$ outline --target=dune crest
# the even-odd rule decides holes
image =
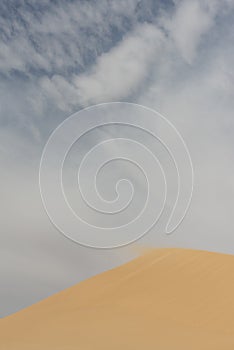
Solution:
[[[0,320],[0,349],[9,350],[97,350],[117,350],[121,349],[132,350],[144,349],[151,350],[196,350],[234,350],[234,256],[186,249],[154,249],[139,258],[119,267],[101,274],[63,291],[17,313]]]

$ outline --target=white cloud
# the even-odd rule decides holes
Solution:
[[[109,101],[113,99],[120,99],[133,94],[144,81],[147,75],[149,67],[155,61],[162,45],[163,34],[154,26],[145,24],[140,26],[132,33],[122,40],[120,44],[115,47],[109,52],[100,56],[96,64],[91,73],[78,76],[74,80],[82,104],[87,104],[105,100]]]
[[[144,24],[137,27],[133,32],[129,34],[116,46],[107,53],[103,53],[98,59],[95,65],[90,72],[74,76],[70,84],[61,76],[53,76],[50,80],[44,77],[41,81],[41,85],[59,107],[63,109],[70,105],[87,105],[91,103],[96,103],[102,101],[109,101],[123,98],[132,94],[137,91],[139,85],[143,83],[149,72],[149,68],[153,62],[156,62],[157,55],[159,55],[163,40],[163,34],[153,25]]]
[[[196,55],[197,48],[200,42],[201,38],[212,26],[214,21],[214,17],[210,13],[210,11],[206,8],[199,1],[187,0],[179,3],[176,11],[171,21],[168,21],[168,27],[171,36],[174,41],[175,45],[178,49],[183,57],[188,63],[192,63],[192,62]]]
[[[216,28],[216,24],[217,16],[227,13],[227,9],[232,7],[231,3],[227,0],[220,2],[216,1],[185,0],[177,1],[174,12],[162,12],[153,25],[144,23],[136,25],[133,30],[127,33],[120,42],[107,52],[101,54],[90,68],[82,73],[70,75],[72,76],[60,75],[55,75],[51,78],[45,77],[39,81],[42,88],[60,109],[67,111],[71,111],[79,106],[84,106],[95,103],[130,98],[144,85],[146,79],[150,79],[151,71],[157,71],[158,79],[173,65],[175,59],[192,65],[194,61],[199,54],[205,39],[206,45],[213,27]],[[165,75],[162,83],[165,84]]]
[[[135,12],[138,1],[135,0],[119,1],[115,4],[106,0],[97,2],[73,2],[61,1],[56,4],[48,1],[40,2],[40,11],[38,10],[36,2],[28,8],[27,3],[21,2],[14,13],[11,13],[15,7],[8,6],[5,0],[1,5],[6,12],[5,16],[3,10],[0,16],[0,23],[2,39],[0,42],[0,71],[3,73],[9,73],[13,70],[19,70],[29,75],[31,69],[44,70],[49,74],[56,74],[60,73],[67,74],[68,69],[82,70],[89,54],[94,60],[104,47],[112,44],[112,28],[123,33],[126,31],[123,20],[128,18],[129,23],[136,21],[136,16]]]

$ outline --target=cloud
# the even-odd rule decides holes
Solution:
[[[214,23],[214,16],[208,8],[204,8],[204,1],[203,4],[198,1],[187,0],[189,1],[183,1],[179,3],[176,11],[171,21],[167,21],[167,27],[173,40],[175,45],[180,52],[182,56],[188,63],[192,63],[193,59],[197,56],[196,55],[197,48],[200,43],[202,37],[211,28]]]
[[[45,77],[41,79],[40,84],[43,90],[47,92],[49,95],[60,108],[65,110],[69,103],[74,106],[78,104],[84,106],[93,103],[104,101],[118,100],[131,95],[135,92],[144,81],[147,76],[150,65],[155,62],[155,58],[159,55],[163,39],[163,33],[154,26],[149,24],[144,24],[138,26],[134,31],[124,37],[120,43],[114,47],[108,52],[103,54],[98,58],[96,63],[90,70],[90,72],[73,76],[70,84],[64,77],[56,75],[49,79]]]
[[[137,8],[138,4],[138,0],[129,0],[125,1],[121,0],[117,2],[103,0],[99,1],[59,1],[55,3],[48,1],[38,2],[19,1],[17,7],[14,1],[2,1],[0,5],[1,14],[0,17],[1,36],[0,49],[0,71],[5,74],[11,74],[14,70],[18,70],[27,75],[44,73],[49,74],[68,74],[82,71],[99,56],[102,52],[106,51],[113,45],[113,41],[121,40],[122,35],[137,23],[138,13]],[[151,6],[150,1],[146,2]]]
[[[209,1],[202,2],[198,0],[190,0],[188,1],[177,1],[174,11],[166,12],[161,9],[160,16],[156,17],[154,23],[139,23],[130,30],[113,46],[106,52],[101,53],[97,58],[94,63],[87,68],[85,72],[75,73],[71,75],[66,75],[56,74],[51,77],[45,76],[40,79],[40,86],[44,92],[48,95],[61,110],[70,112],[80,106],[86,106],[90,104],[125,99],[127,98],[131,100],[132,96],[136,95],[150,78],[151,72],[157,70],[158,78],[162,74],[157,68],[168,70],[170,66],[174,64],[173,60],[181,60],[188,64],[192,65],[202,50],[204,43],[208,43],[212,28],[217,28],[216,22],[221,14],[225,15],[224,8],[232,8],[232,4],[228,1],[224,0],[223,3],[215,1],[211,5]],[[162,62],[162,57],[165,57],[167,61]]]
[[[137,91],[139,85],[143,83],[148,73],[148,68],[155,60],[160,51],[162,44],[163,34],[154,26],[145,24],[140,26],[132,33],[125,38],[115,47],[108,53],[101,55],[92,71],[87,75],[77,76],[74,81],[77,88],[81,103],[82,104],[92,103],[103,99],[108,101],[114,99],[121,99],[132,94]]]

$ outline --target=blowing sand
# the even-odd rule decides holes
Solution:
[[[207,252],[182,249],[156,249],[137,259],[125,265],[94,277],[17,313],[0,320],[0,350],[136,350],[140,349],[153,350],[234,350],[234,256]]]

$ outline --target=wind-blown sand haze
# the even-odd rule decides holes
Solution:
[[[0,350],[96,350],[118,349],[135,350],[139,349],[156,350],[203,350],[234,350],[234,256],[208,252],[183,249],[155,249],[127,264],[94,277],[48,298],[17,313],[0,320]]]

